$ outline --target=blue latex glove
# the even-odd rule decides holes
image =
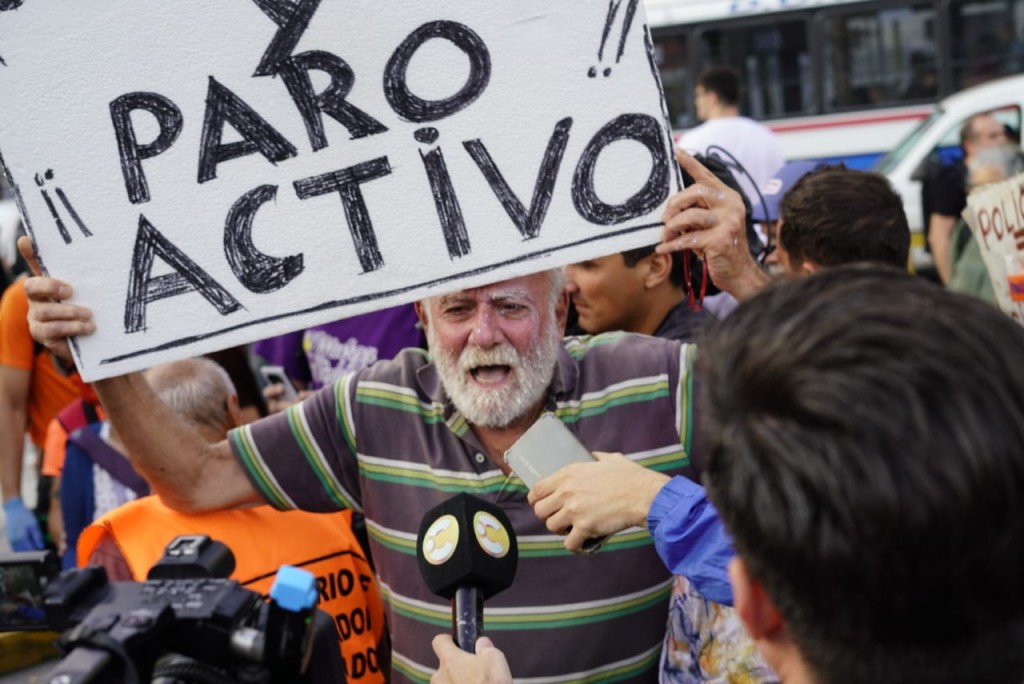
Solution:
[[[23,551],[42,550],[44,546],[44,539],[35,515],[27,509],[19,496],[4,502],[3,506],[6,517],[7,534],[13,551]]]

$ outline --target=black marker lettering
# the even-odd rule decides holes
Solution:
[[[401,117],[409,121],[420,123],[435,121],[451,116],[472,104],[488,86],[491,74],[491,63],[489,51],[480,36],[465,25],[449,21],[437,21],[422,25],[408,36],[392,55],[386,67],[384,78],[384,94],[393,110]],[[470,71],[467,81],[459,91],[450,97],[442,100],[425,100],[413,94],[407,84],[408,67],[416,51],[427,41],[435,38],[441,38],[449,41],[466,54],[470,63]]]
[[[335,192],[340,194],[348,225],[361,266],[365,272],[371,272],[383,267],[384,261],[379,249],[367,207],[360,188],[361,184],[390,174],[391,170],[387,157],[382,157],[355,166],[321,175],[300,180],[293,183],[296,193],[300,199],[304,200]]]
[[[352,659],[352,671],[351,676],[354,680],[362,677],[366,674],[367,664],[366,656],[362,653],[355,653]]]
[[[269,17],[280,27],[284,27],[296,8],[296,2],[293,0],[253,0],[254,4]]]
[[[325,603],[331,599],[327,592],[327,578],[323,576],[317,576],[316,580],[318,587],[319,599],[320,603]]]
[[[525,239],[532,239],[538,236],[550,205],[559,170],[563,159],[573,121],[571,118],[565,118],[557,123],[544,155],[536,181],[531,206],[527,209],[511,188],[482,142],[478,139],[465,142],[464,146],[483,174],[497,197],[519,231]]]
[[[85,237],[92,237],[92,233],[85,224],[72,205],[66,194],[62,188],[59,187],[55,188],[55,192],[69,214]]]
[[[456,195],[443,153],[439,147],[425,153],[419,151],[431,188],[432,196],[441,225],[443,235],[450,258],[462,257],[470,253],[471,246],[460,204]],[[417,130],[416,137],[423,140],[436,139],[436,129]]]
[[[317,151],[328,146],[321,113],[327,114],[348,129],[353,140],[385,132],[388,128],[363,111],[345,100],[354,85],[355,76],[353,70],[344,60],[328,52],[314,51],[300,54],[283,61],[279,66],[278,71],[303,119],[313,150]],[[327,89],[318,95],[315,91],[309,70],[317,70],[327,73],[332,81]]]
[[[44,188],[46,180],[51,180],[53,176],[52,170],[48,170],[45,174],[35,174],[35,183],[40,188],[40,192],[43,199],[48,208],[50,213],[65,244],[71,244],[72,240],[71,236],[48,193]]]
[[[183,117],[179,108],[169,99],[156,93],[132,92],[121,96],[110,103],[110,112],[118,147],[122,172],[128,196],[132,204],[149,202],[150,194],[146,177],[142,167],[142,160],[151,158],[169,149],[179,136],[183,126]],[[139,145],[130,115],[135,109],[149,112],[157,121],[159,133],[155,140],[145,145]]]
[[[225,316],[241,308],[241,304],[204,270],[188,257],[156,229],[144,216],[140,215],[139,227],[133,253],[124,318],[125,332],[132,333],[146,329],[146,308],[152,302],[196,291]],[[154,262],[157,255],[172,267],[176,273],[159,276],[152,276]]]
[[[291,2],[284,0],[253,0],[259,8],[278,25],[279,29],[263,56],[253,76],[265,76],[274,75],[279,64],[291,56],[293,51],[307,28],[321,0],[295,0]]]
[[[198,182],[203,183],[216,178],[216,168],[219,163],[258,152],[273,164],[297,155],[297,149],[280,133],[239,97],[210,76],[201,143]],[[227,144],[221,143],[225,123],[230,123],[245,140]]]
[[[651,116],[640,114],[623,114],[601,128],[588,144],[577,166],[573,179],[572,198],[577,211],[585,219],[598,225],[615,225],[646,214],[661,204],[668,196],[671,170],[668,153],[661,124]],[[609,144],[621,140],[632,140],[640,143],[648,149],[652,160],[651,172],[643,187],[623,204],[611,205],[604,202],[598,197],[594,185],[594,173],[599,155]]]
[[[354,575],[350,570],[342,569],[337,573],[338,590],[341,596],[348,596],[352,591],[354,587]]]
[[[302,253],[282,258],[272,257],[257,250],[252,239],[252,226],[255,215],[261,206],[276,197],[277,186],[263,185],[247,193],[234,204],[227,217],[224,234],[224,248],[226,257],[236,277],[251,292],[262,294],[269,293],[282,288],[304,271],[304,259]]]

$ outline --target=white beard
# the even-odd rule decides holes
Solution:
[[[455,408],[472,424],[487,428],[504,428],[525,415],[543,400],[553,378],[561,337],[542,330],[537,342],[524,357],[509,343],[486,350],[467,345],[458,357],[444,349],[435,335],[433,326],[427,325],[427,338],[432,357],[445,391]],[[488,389],[472,382],[470,371],[480,366],[508,365],[512,381],[497,389]]]

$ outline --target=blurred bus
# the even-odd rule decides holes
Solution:
[[[696,77],[708,65],[731,64],[745,80],[741,112],[766,123],[780,136],[787,159],[841,160],[852,168],[869,168],[933,112],[935,103],[947,95],[990,80],[1024,71],[1024,0],[644,0],[673,127],[678,135],[695,125],[693,94]]]

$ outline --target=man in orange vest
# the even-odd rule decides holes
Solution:
[[[141,580],[162,555],[167,544],[177,535],[204,534],[224,543],[233,551],[237,565],[231,577],[251,590],[268,593],[278,568],[284,563],[304,568],[316,575],[320,594],[319,607],[334,618],[339,633],[348,682],[384,682],[389,658],[383,607],[369,562],[351,528],[351,510],[321,515],[298,511],[279,512],[268,505],[200,514],[184,514],[167,507],[156,496],[147,496],[119,507],[95,521],[81,534],[76,551],[79,565],[103,565],[112,580]],[[223,440],[228,430],[239,425],[238,400],[229,377],[221,367],[208,359],[197,358],[160,365],[145,374],[156,393],[172,410],[194,426],[208,441]]]

